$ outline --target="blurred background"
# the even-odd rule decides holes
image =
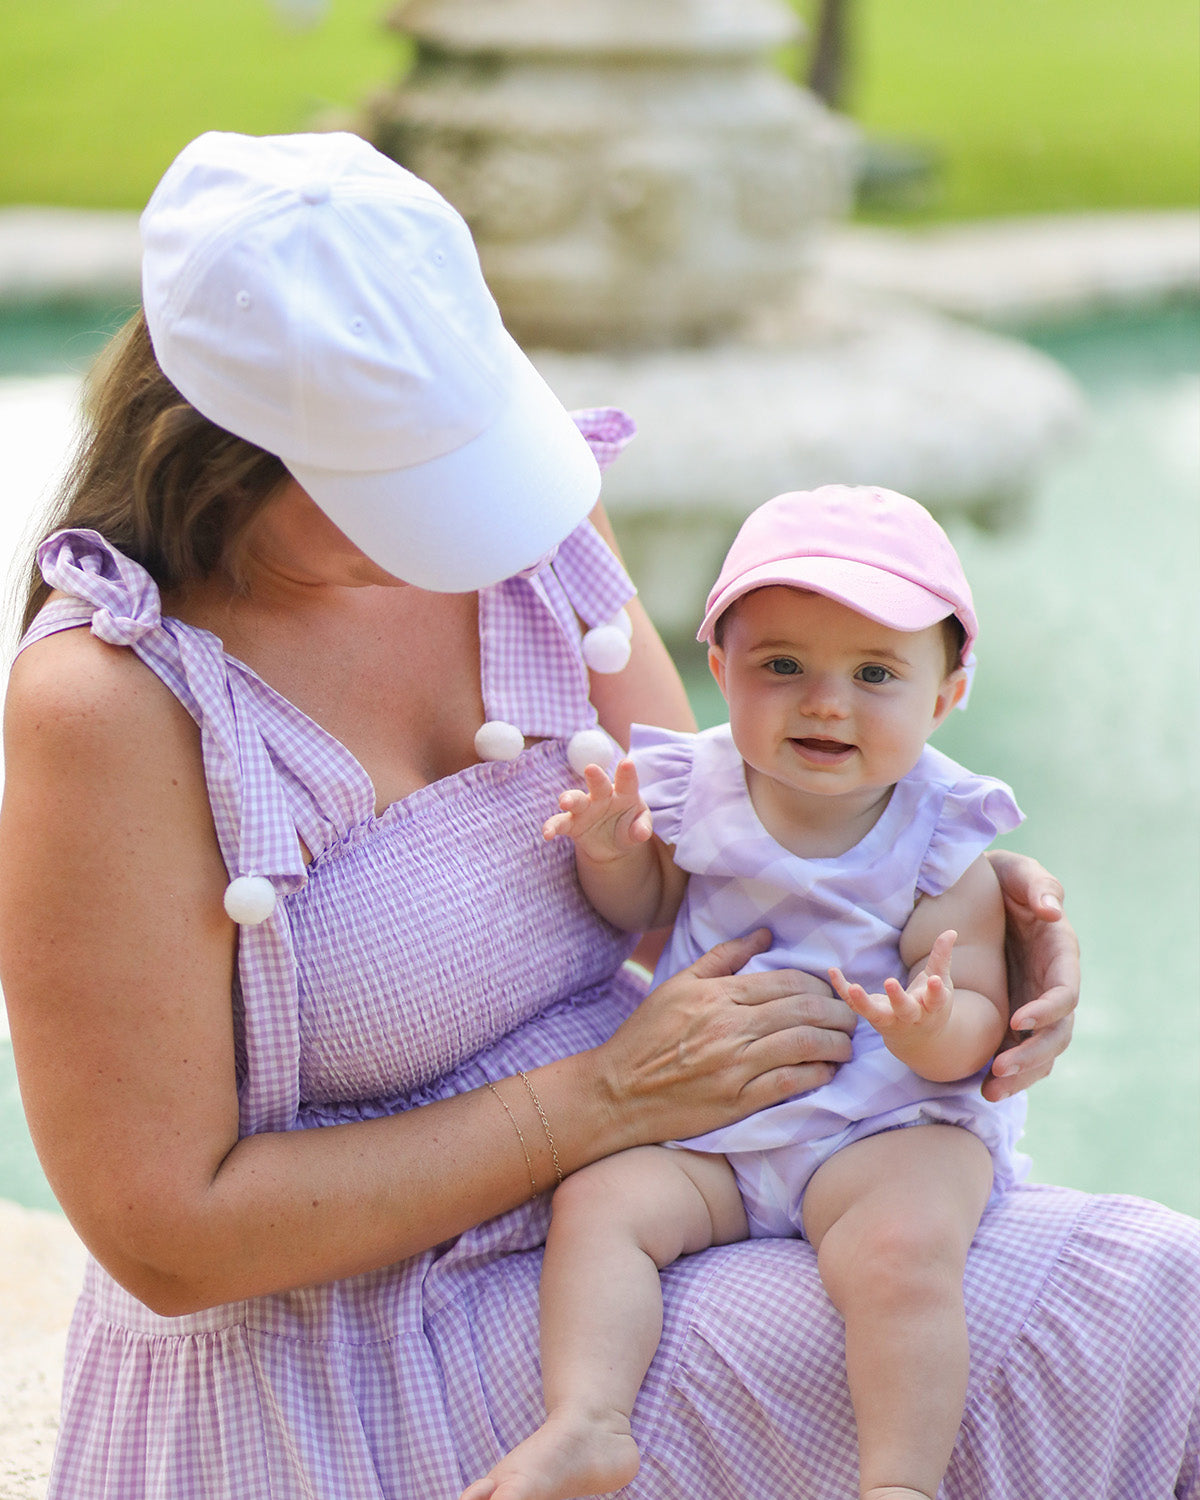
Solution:
[[[1195,111],[1200,40],[1186,2],[1159,0],[1136,17],[1111,0],[1019,0],[997,8],[975,1],[923,0],[897,7],[877,0],[850,0],[824,7],[810,1],[797,6],[818,45],[823,35],[841,34],[833,101],[860,121],[876,148],[865,185],[865,209],[957,218],[1104,208],[1193,205],[1200,175]],[[800,77],[824,78],[820,56],[800,47],[795,66]],[[844,17],[841,28],[820,24],[831,10]]]
[[[939,169],[899,211],[956,218],[1102,208],[1179,207],[1195,203],[1200,166],[1196,121],[1199,36],[1190,0],[1146,0],[1135,9],[1114,0],[1009,0],[999,7],[980,0],[843,0],[827,9],[842,17],[828,94],[881,144],[878,178],[886,179],[887,146],[896,147],[896,204],[902,180],[926,153]],[[193,0],[185,6],[156,0],[43,0],[0,8],[0,202],[139,209],[172,157],[191,136],[211,127],[261,133],[307,128],[320,114],[352,114],[369,94],[396,81],[411,55],[403,36],[383,24],[391,9],[403,24],[403,9],[372,0]],[[823,9],[818,0],[797,0],[796,11],[810,26],[807,40],[781,47],[780,62],[799,80],[810,76]],[[495,9],[494,0],[479,0],[477,10]]]
[[[472,219],[502,306],[567,404],[627,404],[643,432],[611,477],[611,507],[633,571],[676,655],[703,723],[723,714],[688,630],[739,516],[776,489],[842,478],[906,487],[937,509],[964,556],[983,624],[974,701],[938,737],[947,753],[1013,783],[1029,822],[1006,842],[1034,853],[1063,879],[1085,952],[1085,986],[1075,1045],[1033,1097],[1027,1142],[1038,1180],[1150,1196],[1200,1215],[1200,779],[1196,577],[1200,556],[1200,38],[1193,0],[1013,0],[796,0],[803,34],[789,35],[773,2],[743,0],[723,34],[707,33],[682,0],[635,8],[626,0],[421,0],[390,15],[378,0],[45,0],[0,8],[0,430],[10,478],[0,506],[0,567],[21,549],[68,442],[80,374],[135,299],[131,218],[186,140],[210,127],[261,133],[340,126],[385,134]],[[530,325],[518,272],[537,261],[567,308],[604,309],[606,289],[566,286],[558,261],[513,244],[512,205],[535,201],[510,149],[511,195],[490,202],[448,147],[419,133],[431,116],[487,134],[475,113],[493,98],[503,134],[565,56],[576,81],[543,94],[579,134],[578,112],[595,96],[606,140],[645,116],[647,141],[631,144],[610,204],[609,276],[619,295],[644,286],[646,317],[626,329]],[[707,282],[692,208],[712,227],[729,171],[726,138],[748,139],[775,100],[780,80],[777,177],[760,142],[746,149],[765,186],[739,210],[748,229]],[[22,1124],[10,1047],[0,1039],[0,1198],[53,1207]],[[688,135],[713,149],[679,188],[678,150],[652,133],[694,118]],[[665,125],[637,89],[659,77],[681,100]],[[673,279],[712,317],[664,319]],[[603,42],[605,7],[625,20],[625,53]],[[722,304],[713,286],[742,291],[746,307]]]

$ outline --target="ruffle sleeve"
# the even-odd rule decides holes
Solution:
[[[919,873],[917,887],[924,894],[938,896],[953,886],[996,837],[1017,827],[1025,819],[1011,789],[998,779],[969,773],[948,788]]]
[[[682,835],[684,808],[690,790],[697,740],[695,735],[638,724],[632,724],[630,758],[634,761],[638,774],[640,791],[652,813],[654,831],[664,842],[675,845]]]

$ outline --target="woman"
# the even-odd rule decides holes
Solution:
[[[624,939],[590,914],[568,854],[538,837],[575,749],[593,757],[596,723],[622,742],[632,719],[687,725],[681,687],[609,548],[589,449],[503,331],[460,220],[431,190],[350,136],[251,139],[210,134],[191,144],[168,172],[144,215],[144,309],[110,359],[59,533],[43,544],[25,646],[10,679],[0,860],[0,968],[30,1127],[51,1184],[94,1257],[72,1331],[52,1496],[436,1500],[453,1495],[538,1422],[535,1283],[550,1188],[562,1174],[632,1144],[697,1134],[824,1081],[848,1054],[849,1012],[821,984],[795,972],[739,976],[765,933],[724,945],[642,1002]],[[966,1497],[1057,1492],[1036,1466],[1082,1478],[1078,1493],[1115,1494],[1130,1463],[1163,1495],[1180,1475],[1196,1355],[1175,1319],[1197,1280],[1183,1222],[1153,1206],[1030,1191],[984,1224],[967,1278],[979,1371],[948,1493]],[[839,1347],[802,1245],[743,1245],[680,1263],[666,1280],[667,1332],[637,1413],[645,1461],[630,1497],[833,1495],[853,1481],[854,1446]],[[995,1096],[1042,1077],[1066,1042],[1075,987],[1074,951],[1044,871],[1010,860],[1003,875],[1036,1031],[1004,1053],[987,1088]],[[619,624],[628,605],[630,663],[608,676],[584,670],[581,629]],[[1149,1324],[1099,1282],[1121,1268],[1171,1311],[1172,1330]],[[1080,1355],[1080,1335],[1119,1340],[1129,1367],[1119,1381]],[[1053,1441],[1030,1433],[1029,1402],[1051,1407],[1070,1398]],[[1157,1424],[1149,1438],[1119,1417],[1132,1391]],[[620,445],[620,424],[597,418],[590,440],[603,455]]]

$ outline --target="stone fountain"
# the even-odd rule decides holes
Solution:
[[[774,58],[797,34],[797,18],[783,0],[410,0],[388,22],[415,42],[414,64],[397,86],[369,102],[358,128],[389,154],[437,186],[465,214],[507,324],[569,407],[618,404],[634,414],[640,437],[606,478],[605,497],[630,568],[660,629],[679,640],[689,634],[725,547],[746,512],[775,492],[834,480],[881,483],[913,493],[944,516],[958,511],[990,525],[1013,515],[1048,453],[1078,420],[1078,397],[1058,367],[1022,345],[893,299],[853,292],[817,268],[823,232],[847,214],[855,172],[856,136],[850,125],[784,76]]]

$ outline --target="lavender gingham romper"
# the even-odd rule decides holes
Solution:
[[[140,656],[198,721],[214,818],[229,873],[267,875],[281,898],[268,921],[240,929],[236,1015],[242,1132],[302,1129],[377,1117],[483,1085],[600,1043],[640,999],[644,983],[623,964],[629,941],[595,917],[576,884],[568,841],[543,842],[539,827],[572,777],[564,751],[570,736],[595,724],[580,656],[580,625],[610,618],[631,588],[597,534],[586,524],[563,546],[551,570],[482,591],[478,608],[486,715],[518,724],[535,741],[514,761],[475,764],[376,814],[372,786],[352,755],[201,630],[160,615],[157,589],[145,573],[91,533],[62,533],[41,550],[46,578],[70,598],[47,604],[26,641],[80,625]],[[91,1261],[69,1337],[61,1428],[49,1500],[450,1500],[541,1421],[536,1294],[549,1199],[545,1195],[409,1260],[350,1279],[168,1319],[147,1310]],[[1149,1500],[1200,1495],[1196,1411],[1200,1372],[1200,1245],[1193,1221],[1139,1200],[1023,1186],[985,1217],[965,1273],[974,1365],[964,1424],[942,1493],[947,1500]],[[795,1239],[749,1241],[684,1259],[664,1272],[665,1333],[633,1415],[644,1461],[624,1500],[839,1500],[856,1495],[856,1451],[839,1320],[822,1291],[809,1245]]]
[[[885,978],[907,979],[907,968],[900,956],[900,937],[920,895],[938,896],[953,886],[999,834],[1018,826],[1022,815],[1005,783],[970,772],[931,746],[925,746],[915,767],[897,783],[879,820],[852,848],[835,857],[803,858],[782,847],[763,827],[748,793],[744,765],[727,723],[693,735],[634,724],[631,751],[657,835],[673,847],[675,864],[690,874],[680,910],[654,975],[657,984],[689,965],[725,937],[766,925],[773,933],[772,947],[746,964],[747,971],[794,968],[823,978],[834,964],[871,992],[882,991]],[[972,1079],[941,1083],[923,1079],[891,1055],[878,1032],[861,1019],[854,1032],[852,1057],[827,1085],[681,1144],[693,1150],[726,1155],[736,1175],[752,1235],[765,1238],[803,1232],[802,1203],[808,1183],[818,1166],[849,1144],[880,1132],[920,1123],[949,1123],[970,1130],[985,1143],[993,1160],[993,1201],[1028,1173],[1028,1161],[1015,1150],[1027,1112],[1024,1094],[994,1105],[981,1095],[982,1073]]]

